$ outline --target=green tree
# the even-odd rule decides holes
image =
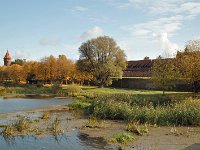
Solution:
[[[126,66],[127,65],[126,61],[126,57],[124,52],[116,43],[111,37],[105,36],[101,36],[103,37],[98,37],[94,39],[89,40],[81,45],[79,49],[80,55],[80,57],[77,64],[79,69],[80,70],[85,71],[89,73],[93,76],[96,83],[101,87],[109,85],[112,83],[112,77],[118,78],[122,77],[123,71],[122,71]]]
[[[193,86],[193,90],[196,94],[199,91],[200,87],[200,41],[198,38],[197,40],[193,40],[188,42],[185,48],[184,52],[178,52],[176,56],[176,61],[177,67],[178,67],[181,74],[181,78],[182,78],[192,85]]]
[[[178,77],[179,73],[175,66],[174,61],[174,59],[163,59],[159,57],[154,61],[152,69],[152,76],[151,78],[153,82],[154,86],[159,87],[163,92],[163,96],[165,92],[165,91],[170,89],[175,86],[175,82]]]
[[[145,55],[144,60],[149,60],[150,59],[147,55],[146,57]]]
[[[13,64],[17,64],[21,66],[26,63],[26,59],[15,59],[15,61],[10,64],[12,65]]]

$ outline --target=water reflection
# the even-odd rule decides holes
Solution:
[[[99,138],[89,138],[87,135],[81,134],[76,130],[69,133],[65,134],[63,134],[51,135],[43,137],[29,136],[1,136],[0,139],[1,150],[8,150],[6,149],[13,150],[19,150],[38,149],[44,149],[53,150],[57,149],[62,150],[71,150],[75,149],[80,150],[95,150],[106,149],[106,143],[103,139]]]

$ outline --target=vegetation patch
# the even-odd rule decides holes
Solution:
[[[30,124],[28,119],[27,118],[23,118],[19,120],[14,124],[15,129],[19,132],[23,132],[25,130],[30,128]]]
[[[41,118],[42,119],[49,119],[50,117],[50,113],[48,111],[44,111],[46,112],[43,112],[43,114]]]
[[[53,135],[56,135],[63,132],[63,130],[61,130],[60,125],[60,121],[57,117],[53,122],[50,128],[49,128]]]
[[[109,138],[108,141],[109,143],[118,144],[119,144],[119,149],[125,149],[124,146],[137,139],[135,138],[137,137],[132,136],[134,135],[132,134],[131,133],[122,131],[122,132],[116,134]]]
[[[104,121],[102,120],[100,120],[94,117],[90,117],[92,118],[89,118],[87,122],[86,121],[84,126],[90,128],[99,128],[103,127],[103,126]]]
[[[118,95],[100,96],[90,101],[79,101],[72,104],[73,107],[80,108],[97,118],[102,119],[112,119],[130,121],[137,122],[138,120],[140,124],[148,123],[152,125],[156,124],[157,125],[180,125],[184,126],[187,125],[200,126],[200,98],[190,98],[182,99],[174,97],[152,96],[148,97],[127,95],[120,94]],[[138,97],[139,100],[135,99]]]
[[[68,85],[67,88],[67,92],[68,96],[76,96],[80,95],[81,91],[81,87],[79,85],[73,84],[72,85]]]
[[[127,131],[129,131],[135,134],[143,136],[141,135],[143,135],[149,132],[147,125],[147,124],[142,125],[140,124],[138,123],[140,122],[129,122],[127,125]]]

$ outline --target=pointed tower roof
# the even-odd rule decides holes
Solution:
[[[5,55],[4,59],[11,59],[11,57],[9,52],[8,49]]]

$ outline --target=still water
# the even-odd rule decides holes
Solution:
[[[81,134],[77,129],[73,129],[73,130],[68,133],[67,133],[60,135],[52,136],[54,135],[48,135],[44,137],[28,136],[3,137],[5,136],[1,135],[0,136],[0,150],[91,150],[112,149],[115,147],[108,147],[108,146],[104,140],[99,138],[89,138],[85,135]],[[10,112],[14,112],[15,115],[22,112],[19,111],[25,110],[39,108],[46,106],[63,105],[69,104],[70,100],[65,99],[47,98],[43,99],[31,98],[7,98],[9,99],[0,98],[0,115],[4,113]],[[9,123],[9,119],[7,118],[0,118],[0,124],[5,124]],[[34,119],[34,115],[36,115],[36,119],[37,118],[40,112],[36,112],[35,114],[31,114]],[[12,118],[11,121],[12,123]]]
[[[87,138],[87,136],[85,135],[80,134],[77,130],[73,131],[64,135],[62,135],[54,136],[50,135],[46,137],[23,136],[14,137],[10,138],[4,138],[2,135],[0,138],[0,149],[3,150],[95,150],[110,149],[114,149],[106,146],[106,142],[101,139],[97,139]]]
[[[42,98],[38,99],[34,98],[0,98],[0,113],[14,112],[17,111],[31,109],[38,108],[46,106],[59,105],[65,105],[69,103],[71,101],[69,100],[64,99],[48,98]]]

